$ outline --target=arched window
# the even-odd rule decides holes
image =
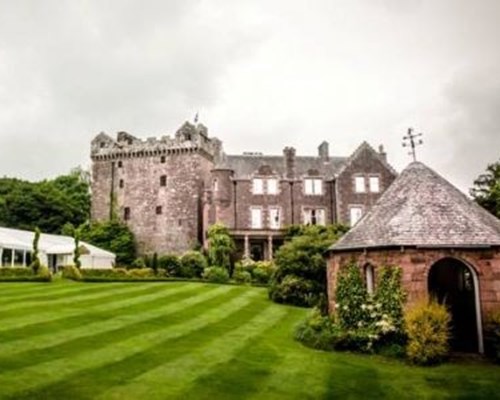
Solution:
[[[372,265],[368,264],[364,267],[366,286],[368,294],[373,294],[374,292],[374,269]]]

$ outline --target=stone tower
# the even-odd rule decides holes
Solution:
[[[174,138],[166,136],[159,138],[139,139],[125,132],[118,132],[116,140],[103,133],[98,134],[91,143],[92,175],[92,219],[98,221],[107,220],[114,216],[127,223],[135,234],[140,254],[156,252],[160,254],[175,253],[179,254],[203,242],[203,192],[211,183],[210,171],[219,160],[222,152],[222,143],[216,138],[209,138],[206,127],[201,124],[194,125],[186,122],[176,133]]]

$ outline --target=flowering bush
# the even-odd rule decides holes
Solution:
[[[405,296],[400,284],[401,274],[399,268],[382,268],[375,295],[368,294],[358,266],[351,264],[341,270],[338,277],[335,298],[336,302],[335,323],[330,320],[329,325],[325,322],[314,325],[311,321],[317,320],[318,316],[314,316],[296,333],[296,338],[311,346],[315,343],[322,343],[316,348],[333,348],[339,350],[348,350],[364,352],[378,351],[383,347],[402,343],[403,331],[402,312]],[[314,328],[325,330],[321,335],[317,333],[313,336]],[[327,346],[323,342],[327,336],[331,342]],[[321,340],[315,338],[320,335]]]

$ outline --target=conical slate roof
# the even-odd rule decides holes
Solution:
[[[329,249],[333,251],[399,246],[436,247],[456,247],[454,248],[500,246],[500,220],[495,217],[467,197],[450,183],[431,169],[420,162],[413,162],[404,170],[379,199],[373,207],[352,229]]]

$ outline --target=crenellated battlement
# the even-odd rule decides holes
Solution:
[[[91,157],[93,161],[114,160],[119,159],[152,157],[166,155],[171,155],[200,154],[205,157],[216,162],[220,159],[222,151],[222,143],[217,137],[209,138],[207,128],[201,124],[194,125],[186,121],[177,131],[174,137],[167,136],[163,136],[159,138],[154,137],[150,137],[146,139],[140,139],[126,132],[118,132],[115,139],[103,132],[97,135],[91,142]]]

